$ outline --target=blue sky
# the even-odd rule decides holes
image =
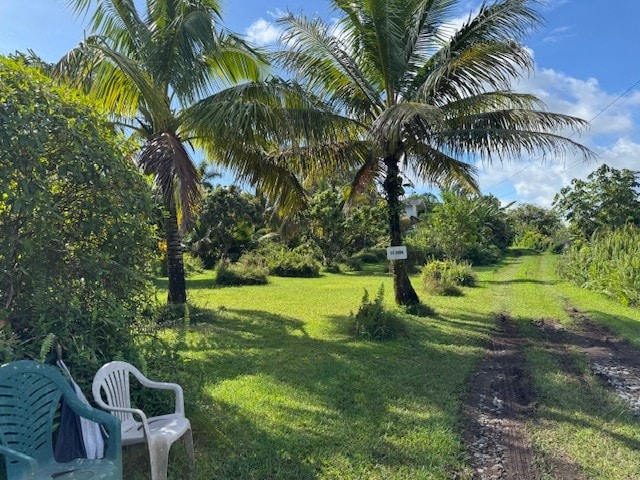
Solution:
[[[573,138],[592,148],[598,155],[597,160],[587,165],[569,157],[563,162],[549,160],[542,162],[538,159],[479,167],[479,180],[484,193],[492,193],[504,201],[526,202],[549,206],[556,192],[576,177],[583,178],[604,162],[616,168],[640,169],[640,71],[638,31],[640,4],[637,0],[549,0],[540,7],[546,23],[525,42],[536,60],[536,72],[516,85],[516,89],[533,93],[545,101],[548,110],[578,116],[591,122],[591,129]],[[0,55],[30,49],[48,61],[55,61],[82,39],[85,23],[80,19],[74,19],[61,0],[0,0]],[[274,19],[283,10],[301,11],[309,15],[317,13],[330,20],[334,16],[325,0],[225,0],[224,5],[224,23],[233,30],[246,36],[256,43],[266,45],[278,34]],[[479,1],[461,0],[461,19],[478,7]]]

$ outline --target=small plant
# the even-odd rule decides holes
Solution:
[[[443,261],[439,260],[434,260],[429,262],[423,267],[421,276],[424,288],[429,292],[437,295],[452,296],[458,296],[462,295],[462,291],[459,286],[471,287],[475,286],[476,280],[476,276],[469,263],[450,260]]]
[[[216,267],[216,283],[219,285],[231,286],[248,285],[263,285],[268,283],[268,270],[265,259],[259,255],[255,254],[245,254],[234,265],[225,259],[221,260]]]
[[[356,336],[376,340],[390,340],[402,335],[406,335],[406,327],[401,318],[386,309],[383,304],[384,296],[384,286],[381,285],[375,300],[371,301],[367,290],[365,289],[361,304],[357,312],[354,317],[354,330]]]

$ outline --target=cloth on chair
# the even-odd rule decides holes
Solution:
[[[103,433],[99,425],[92,421],[77,415],[69,409],[64,407],[67,405],[63,402],[63,406],[60,429],[56,442],[55,448],[57,452],[55,458],[59,461],[68,461],[76,458],[99,459],[104,458],[105,443]],[[85,404],[89,405],[87,398],[72,377],[70,372],[65,363],[60,359],[55,363],[63,373],[71,385],[79,400]],[[79,442],[80,446],[75,444]]]

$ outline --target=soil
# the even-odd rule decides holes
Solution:
[[[464,436],[475,480],[538,480],[543,476],[535,459],[535,453],[527,433],[526,424],[535,418],[536,400],[531,381],[527,374],[524,355],[526,340],[520,336],[514,322],[507,314],[497,314],[496,328],[485,357],[470,381],[470,388],[462,411],[466,418]],[[567,372],[580,375],[568,351],[577,349],[584,354],[594,374],[640,416],[640,352],[627,342],[621,340],[605,327],[594,322],[585,313],[571,307],[568,312],[574,321],[575,328],[567,330],[555,319],[539,319],[533,323],[543,332],[544,341],[559,353],[559,358],[567,358],[563,365]],[[567,458],[544,458],[545,477],[561,480],[581,480],[585,478],[577,465]]]

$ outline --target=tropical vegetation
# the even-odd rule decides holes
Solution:
[[[190,471],[177,454],[171,460],[172,478],[444,479],[473,477],[463,436],[463,404],[469,381],[495,331],[497,315],[510,317],[523,342],[523,367],[536,397],[528,429],[542,474],[551,477],[557,464],[571,465],[592,479],[638,478],[637,421],[628,407],[602,386],[580,353],[551,342],[541,326],[551,319],[564,329],[577,329],[585,318],[640,348],[640,280],[637,172],[601,166],[584,181],[576,179],[556,196],[553,211],[529,205],[503,207],[497,198],[478,194],[474,162],[506,160],[520,155],[576,153],[589,158],[591,151],[555,131],[583,127],[580,119],[548,112],[535,96],[510,91],[511,82],[533,65],[520,41],[541,20],[531,0],[500,0],[483,6],[457,29],[449,24],[461,3],[454,0],[332,0],[341,17],[335,27],[299,14],[282,17],[284,49],[273,58],[296,74],[296,82],[263,77],[265,56],[222,27],[218,0],[66,0],[77,14],[93,11],[91,34],[56,66],[57,85],[47,75],[53,69],[30,54],[0,61],[0,361],[42,357],[60,342],[77,379],[85,388],[99,365],[111,359],[128,359],[159,378],[182,383],[198,447],[196,467]],[[201,181],[207,167],[195,167],[192,146],[257,188],[254,196],[236,187],[214,187]],[[424,210],[413,219],[403,215],[404,185],[417,179],[442,187],[438,195],[424,194]],[[407,239],[409,261],[386,262],[382,245],[400,245]],[[138,398],[150,413],[168,400],[160,394]],[[167,258],[166,277],[150,281],[156,259]],[[420,286],[437,313],[419,302],[414,285]],[[513,249],[514,243],[527,249],[565,251],[563,256]],[[127,465],[133,479],[143,470],[135,460]],[[170,300],[163,308],[153,292]],[[186,264],[196,273],[185,280]],[[384,298],[393,288],[394,302]]]
[[[140,362],[141,353],[133,341],[132,328],[153,310],[149,270],[154,250],[153,204],[148,184],[132,161],[132,145],[114,132],[111,124],[95,104],[79,96],[75,90],[53,86],[49,78],[17,61],[0,58],[0,116],[2,123],[0,130],[0,330],[2,334],[0,362],[18,358],[38,358],[44,339],[53,333],[64,344],[66,357],[74,366],[79,378],[87,379],[106,361],[117,358]]]
[[[530,204],[523,204],[507,210],[507,222],[510,226],[512,231],[513,237],[512,243],[516,246],[541,252],[549,250],[555,251],[558,253],[565,247],[569,240],[569,236],[567,228],[562,222],[557,211]]]
[[[588,242],[575,242],[564,255],[559,265],[559,271],[561,275],[582,287],[597,291],[616,299],[625,305],[640,306],[640,227],[633,225],[628,224],[618,229],[602,229],[594,233]]]
[[[334,0],[330,3],[341,16],[334,27],[319,19],[290,14],[282,18],[284,50],[276,55],[276,60],[294,73],[300,82],[334,108],[337,115],[352,122],[357,135],[346,140],[328,138],[325,150],[338,158],[359,159],[360,165],[353,187],[379,179],[386,198],[390,241],[392,246],[404,243],[401,223],[403,184],[406,178],[412,177],[439,185],[456,184],[472,191],[477,190],[472,159],[481,158],[488,161],[516,158],[525,154],[560,154],[569,151],[588,157],[591,152],[569,138],[558,135],[558,130],[584,127],[584,122],[576,118],[541,110],[542,103],[533,95],[513,92],[510,88],[512,81],[534,66],[528,51],[520,42],[541,20],[531,1],[501,0],[491,4],[486,3],[457,30],[451,22],[459,2],[447,0],[421,1],[358,0],[349,2]],[[405,260],[393,260],[394,297],[399,304],[417,304],[419,299],[409,280]],[[308,148],[307,162],[318,155],[318,148]]]
[[[627,224],[640,225],[640,195],[638,177],[640,172],[627,169],[619,170],[603,164],[587,176],[586,181],[578,178],[573,179],[569,185],[561,189],[555,196],[553,204],[555,209],[569,222],[569,230],[575,238],[587,239],[600,229],[614,229],[622,227]]]
[[[67,54],[57,67],[57,76],[74,81],[97,99],[127,131],[132,132],[144,143],[137,161],[142,170],[154,176],[157,189],[165,207],[163,220],[167,252],[167,268],[169,279],[168,302],[186,303],[186,294],[182,237],[191,222],[192,211],[200,196],[198,171],[189,152],[189,144],[199,145],[214,152],[221,151],[213,138],[198,132],[204,129],[202,117],[212,105],[225,103],[219,97],[239,81],[259,79],[261,64],[260,57],[239,38],[223,29],[221,23],[219,0],[148,0],[139,11],[140,4],[132,0],[103,0],[96,3],[91,19],[91,35]],[[67,0],[76,14],[87,13],[95,3],[89,0]]]

